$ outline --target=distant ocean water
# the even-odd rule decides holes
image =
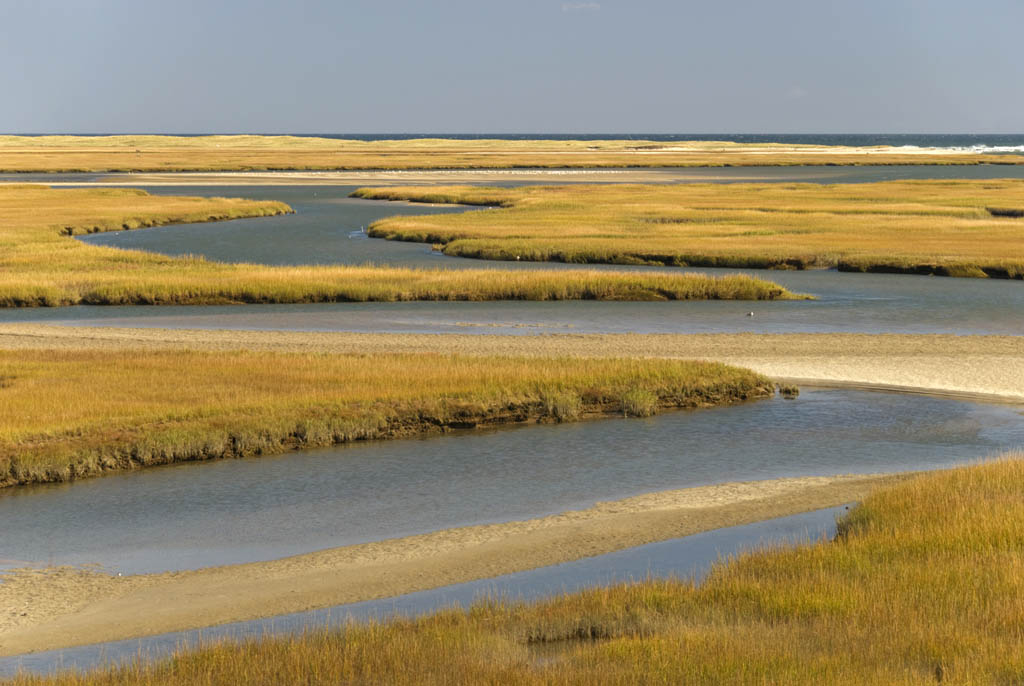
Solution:
[[[685,141],[730,141],[740,143],[776,143],[855,146],[870,146],[887,145],[966,149],[989,153],[1024,153],[1024,133],[1012,134],[799,134],[675,133],[559,133],[482,133],[478,134],[421,132],[417,133],[312,133],[288,134],[303,137],[315,137],[371,141],[378,140],[404,140],[420,138],[441,138],[457,140],[499,139],[506,140],[642,140],[662,142]],[[187,136],[211,135],[207,133],[168,134],[166,135]],[[96,133],[79,135],[112,135]],[[26,135],[48,135],[44,134],[21,134]]]
[[[314,134],[319,137],[346,139],[373,140],[427,138],[445,138],[463,140],[487,139],[520,140],[643,140],[662,142],[685,141],[729,141],[739,143],[776,143],[851,146],[876,146],[880,145],[975,149],[991,152],[1024,152],[1024,134],[744,134],[726,133],[704,134],[681,133],[677,134],[631,133],[573,134],[433,134],[429,133],[393,134]]]

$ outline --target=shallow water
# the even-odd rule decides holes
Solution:
[[[18,321],[120,326],[452,333],[637,332],[815,332],[1007,334],[1024,335],[1024,285],[1012,281],[810,271],[743,270],[748,273],[777,282],[796,292],[814,294],[816,301],[748,303],[726,302],[642,303],[565,302],[437,303],[392,303],[206,307],[89,307],[0,310],[0,322]],[[150,188],[151,192],[214,195],[234,194],[287,201],[298,211],[295,215],[95,234],[80,238],[92,244],[153,251],[174,255],[195,254],[218,260],[286,264],[383,264],[413,267],[549,270],[579,268],[559,263],[500,262],[446,257],[432,252],[428,245],[366,238],[359,230],[375,219],[394,214],[457,212],[466,208],[348,199],[352,186],[221,187],[185,186]],[[921,173],[921,168],[772,168],[762,173],[798,173],[864,175]],[[592,265],[599,270],[653,270],[679,273],[680,269]],[[708,273],[729,274],[738,270],[703,270]],[[963,167],[976,173],[987,167]],[[945,168],[927,169],[934,175]],[[744,317],[753,308],[755,318]]]
[[[222,196],[226,195],[284,201],[294,208],[296,214],[219,222],[177,225],[138,230],[109,232],[80,236],[79,240],[92,244],[150,251],[171,255],[201,255],[213,260],[225,262],[245,262],[278,265],[311,264],[363,264],[372,262],[421,266],[428,262],[429,245],[366,239],[365,234],[356,234],[376,219],[397,215],[418,215],[454,213],[477,209],[459,206],[365,200],[347,197],[356,186],[204,187],[194,186],[146,188],[151,193],[167,195]]]
[[[207,306],[82,306],[58,308],[0,308],[0,323],[25,322],[88,326],[418,333],[514,334],[575,333],[682,333],[745,332],[768,333],[939,333],[1024,335],[1024,285],[1020,282],[890,275],[859,275],[817,271],[755,273],[798,291],[816,294],[818,300],[765,302],[735,301],[643,302],[560,301],[349,303]],[[723,273],[731,270],[706,270]]]
[[[479,208],[355,199],[347,197],[357,186],[312,185],[262,186],[138,186],[159,195],[234,196],[287,202],[296,212],[291,215],[99,233],[77,237],[89,244],[150,251],[171,255],[201,255],[216,261],[273,264],[363,264],[367,262],[415,267],[552,269],[578,267],[553,263],[506,263],[483,260],[448,258],[433,252],[428,244],[349,237],[375,220],[394,215],[435,214],[479,210]],[[922,172],[922,167],[846,168],[764,168],[751,171],[736,168],[688,171],[663,170],[667,182],[708,181],[705,175],[713,173],[715,182],[726,183],[731,175],[746,173],[735,180],[807,181],[844,183],[911,178],[960,178],[942,167]],[[954,168],[963,174],[969,170],[979,178],[987,178],[977,174],[992,168],[983,166]],[[470,184],[511,186],[532,185],[529,181]],[[1024,166],[996,168],[1013,171],[1017,178],[1024,178]],[[548,179],[531,183],[559,183],[563,181]]]
[[[225,638],[237,639],[295,633],[317,628],[340,627],[350,620],[382,619],[397,615],[416,615],[454,606],[464,607],[481,598],[535,599],[595,586],[655,577],[704,578],[712,564],[718,560],[754,548],[769,545],[783,545],[816,540],[834,535],[836,518],[844,508],[831,508],[788,517],[721,529],[552,566],[390,598],[207,628],[0,659],[0,676],[11,676],[20,669],[36,672],[50,672],[62,668],[88,669],[104,663],[126,661],[138,657],[156,659],[182,647]]]
[[[0,521],[5,522],[1,556],[7,565],[99,563],[112,572],[141,573],[271,559],[320,549],[468,525],[532,518],[647,492],[738,480],[941,468],[1024,445],[1024,418],[1016,407],[963,402],[952,399],[843,390],[807,390],[795,401],[775,399],[722,408],[670,413],[649,419],[615,419],[558,425],[538,425],[410,440],[373,442],[277,456],[155,468],[67,484],[44,485],[0,491]]]

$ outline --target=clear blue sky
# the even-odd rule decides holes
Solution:
[[[1024,132],[1024,0],[713,0],[483,1],[341,0],[61,0],[0,0],[0,132],[691,132]]]

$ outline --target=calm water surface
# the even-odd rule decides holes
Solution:
[[[753,302],[745,301],[642,302],[556,301],[361,303],[207,306],[91,306],[0,309],[0,323],[25,322],[91,326],[418,333],[515,334],[562,333],[700,333],[709,332],[808,333],[825,332],[872,333],[936,333],[1024,335],[1024,284],[1018,281],[886,275],[857,275],[815,271],[754,273],[776,281],[796,291],[817,294],[814,301]]]
[[[728,302],[638,303],[563,302],[443,303],[396,303],[205,307],[91,307],[0,310],[0,322],[22,321],[121,326],[452,333],[621,332],[811,332],[1024,334],[1024,287],[1020,282],[893,275],[870,275],[820,271],[797,272],[746,270],[752,274],[817,297],[816,301],[756,303],[754,319],[745,317],[751,304]],[[383,264],[412,267],[530,269],[575,269],[574,265],[473,260],[447,257],[433,253],[427,245],[366,238],[359,230],[375,219],[391,215],[466,211],[462,208],[348,199],[352,186],[155,187],[148,189],[155,193],[214,195],[231,194],[282,200],[296,208],[295,215],[95,234],[80,239],[93,244],[154,251],[172,255],[195,254],[217,260],[285,264]],[[773,168],[754,171],[780,181],[811,174],[814,181],[838,177],[850,182],[879,179],[1013,171],[1024,176],[1024,167],[885,167],[877,168]],[[651,270],[656,268],[595,265],[595,269]],[[752,173],[745,169],[703,170],[708,173]],[[720,274],[737,273],[733,270],[698,270]]]
[[[171,255],[202,255],[212,260],[280,265],[309,264],[363,264],[371,262],[419,266],[438,262],[429,258],[430,247],[422,244],[369,240],[363,235],[349,236],[377,219],[389,216],[456,213],[476,209],[459,206],[365,200],[346,197],[357,187],[351,186],[273,186],[219,187],[215,186],[143,187],[151,193],[167,195],[220,196],[228,195],[259,199],[279,200],[287,203],[296,211],[293,215],[158,227],[150,229],[111,232],[81,236],[80,240],[91,244],[150,251]]]
[[[73,483],[8,489],[0,493],[0,521],[5,522],[0,555],[8,565],[99,563],[111,571],[134,573],[193,568],[275,558],[326,548],[467,525],[531,518],[646,492],[729,481],[843,473],[866,473],[940,468],[1024,445],[1024,418],[1017,407],[963,402],[951,399],[842,390],[807,390],[795,401],[767,400],[730,407],[666,414],[650,419],[610,420],[465,433],[415,440],[377,442],[270,457],[162,467]]]
[[[193,254],[220,261],[274,264],[361,264],[369,261],[407,266],[457,268],[510,268],[509,264],[478,260],[447,258],[432,253],[428,245],[379,240],[362,241],[348,238],[351,233],[379,218],[395,215],[451,213],[477,208],[353,199],[347,196],[358,186],[311,185],[265,186],[250,185],[230,186],[139,186],[151,193],[165,195],[232,196],[285,201],[297,212],[293,215],[101,233],[80,237],[83,242],[176,255]],[[982,166],[964,167],[842,167],[742,168],[680,170],[660,170],[666,183],[747,181],[853,183],[887,180],[933,178],[987,178],[1009,176],[1024,179],[1024,166]],[[530,181],[476,183],[471,185],[519,186],[542,183],[595,182],[594,178],[553,178]],[[515,265],[527,269],[560,268],[550,263]],[[409,183],[424,183],[412,178]]]
[[[61,668],[89,669],[105,663],[128,661],[137,658],[156,659],[184,646],[197,646],[200,642],[229,638],[263,637],[269,634],[295,634],[312,629],[343,626],[350,620],[384,619],[396,615],[416,615],[454,606],[464,607],[481,598],[535,599],[595,586],[655,577],[704,578],[713,563],[724,557],[767,545],[784,545],[831,537],[835,532],[835,518],[843,512],[843,507],[824,510],[697,534],[684,538],[651,544],[572,562],[390,598],[207,628],[0,659],[0,676],[11,676],[20,669],[36,672],[51,672]]]

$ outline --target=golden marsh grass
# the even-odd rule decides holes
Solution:
[[[193,257],[180,258],[83,244],[69,236],[89,232],[123,230],[156,225],[282,214],[290,210],[284,203],[235,199],[153,196],[135,189],[57,189],[33,185],[9,185],[0,187],[0,307],[89,304],[183,304],[433,300],[502,300],[605,299],[638,300],[723,298],[730,299],[768,299],[790,295],[776,284],[744,277],[717,278],[699,275],[636,274],[584,271],[550,273],[480,270],[437,270],[336,266],[275,267],[246,264],[224,264]]]
[[[92,137],[70,136],[0,136],[0,172],[170,171],[418,169],[662,167],[935,164],[1024,164],[1024,155],[988,155],[881,147],[853,148],[829,146],[777,144],[745,144],[717,141],[699,141],[664,143],[630,140],[578,141],[522,140],[460,140],[434,139],[371,141],[252,135],[187,137],[122,135]]]
[[[1017,684],[1024,677],[1024,457],[1019,453],[998,461],[915,477],[871,495],[840,523],[840,535],[833,541],[755,551],[718,563],[703,583],[664,579],[596,589],[529,604],[497,600],[479,603],[467,611],[445,611],[419,618],[350,626],[340,631],[311,631],[302,636],[216,643],[160,661],[49,677],[19,676],[8,682],[15,686],[121,686],[158,683],[170,686],[303,683],[458,684],[849,684]]]
[[[773,386],[764,376],[722,364],[660,360],[487,357],[463,357],[439,354],[315,354],[238,352],[147,351],[0,350],[0,481],[0,487],[36,482],[61,481],[117,470],[173,462],[274,453],[364,439],[389,438],[457,428],[529,421],[570,421],[592,413],[648,414],[664,407],[695,407],[727,403],[769,395]]]
[[[392,217],[377,221],[369,227],[371,236],[442,244],[445,254],[479,258],[598,263],[785,268],[837,267],[851,271],[882,271],[1024,279],[1024,221],[1013,214],[1024,209],[1024,180],[1003,180],[908,181],[834,185],[804,184],[731,184],[536,186],[516,188],[447,187],[399,187],[359,189],[355,195],[367,198],[492,205],[494,209],[455,215]]]

